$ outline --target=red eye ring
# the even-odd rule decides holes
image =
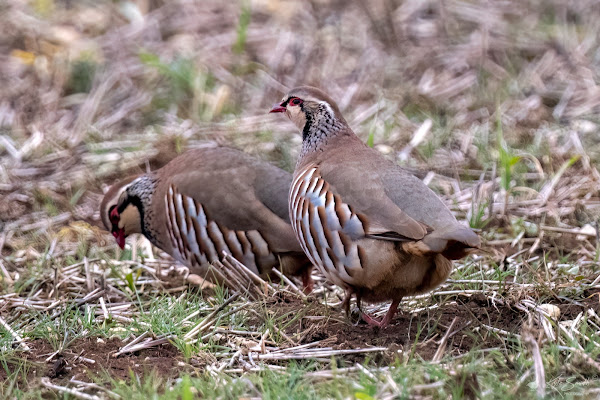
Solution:
[[[292,105],[298,105],[302,104],[303,100],[299,98],[294,98],[290,99],[289,103]]]
[[[116,206],[112,206],[109,213],[109,217],[112,224],[118,224],[120,217]]]

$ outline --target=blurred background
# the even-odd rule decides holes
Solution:
[[[7,398],[34,389],[26,398],[52,398],[55,388],[39,376],[57,376],[62,354],[73,369],[53,382],[71,386],[91,366],[112,376],[94,380],[121,393],[121,398],[156,398],[157,387],[174,387],[144,373],[146,366],[163,368],[159,375],[178,377],[190,368],[211,371],[193,385],[207,398],[287,398],[428,398],[544,398],[546,381],[549,397],[596,398],[600,390],[599,254],[600,178],[596,165],[600,157],[600,2],[589,0],[232,0],[113,0],[0,0],[0,375],[0,397]],[[291,300],[284,287],[266,301],[250,304],[241,297],[225,309],[225,290],[204,298],[178,274],[171,259],[133,236],[124,252],[101,226],[98,210],[103,191],[122,177],[159,168],[187,149],[200,146],[230,145],[292,171],[302,141],[293,124],[281,115],[267,113],[289,88],[305,83],[329,92],[360,139],[423,179],[463,222],[480,231],[487,253],[456,262],[451,278],[433,293],[406,299],[396,322],[386,333],[348,323],[332,306],[342,292],[318,279],[318,301]],[[265,338],[279,349],[296,342],[311,344],[315,360],[289,365],[270,353],[274,373],[247,374],[251,349],[265,350]],[[331,359],[327,349],[355,350],[367,346],[386,346],[385,355]],[[199,336],[197,328],[205,322],[238,330],[241,336]],[[185,375],[179,388],[166,398],[193,398]],[[316,377],[334,376],[337,369],[359,373],[328,384]],[[370,367],[386,365],[386,375],[364,371],[361,361]],[[138,354],[129,346],[143,339],[147,349]],[[387,304],[368,308],[371,315],[383,315]]]
[[[514,216],[544,216],[546,224],[564,221],[579,227],[595,221],[598,172],[591,165],[600,157],[597,113],[600,107],[600,91],[598,87],[600,5],[593,1],[483,1],[402,1],[398,0],[342,1],[311,0],[173,1],[149,0],[130,1],[4,0],[0,5],[0,217],[3,255],[24,247],[32,237],[60,231],[65,235],[89,230],[80,220],[99,226],[97,208],[103,189],[125,174],[158,168],[187,148],[215,143],[234,146],[292,171],[301,139],[288,119],[266,113],[287,89],[303,83],[321,87],[335,99],[352,127],[368,144],[425,178],[476,228],[483,228],[511,203]],[[557,199],[553,196],[560,187],[570,188]]]

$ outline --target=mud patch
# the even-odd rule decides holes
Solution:
[[[306,304],[300,300],[287,298],[272,301],[271,308],[279,315],[297,315],[304,306],[311,310],[289,326],[285,333],[301,338],[300,344],[322,341],[321,346],[328,346],[337,349],[353,349],[375,346],[388,347],[386,358],[396,358],[408,353],[418,356],[426,360],[432,360],[440,345],[440,341],[447,332],[454,321],[444,354],[456,356],[477,349],[488,349],[494,347],[503,347],[521,333],[523,325],[527,320],[527,314],[511,305],[503,305],[483,295],[458,296],[451,301],[446,300],[442,306],[417,314],[413,314],[401,305],[399,312],[388,327],[381,329],[371,327],[358,318],[358,314],[353,314],[352,321],[348,320],[342,311],[326,307],[314,301]],[[561,310],[561,321],[574,319],[579,314],[591,308],[600,313],[598,297],[590,294],[579,302],[563,302],[559,299],[552,300]],[[364,360],[363,356],[348,357],[347,361],[360,362]]]
[[[485,325],[495,327],[513,333],[519,332],[523,317],[519,311],[510,307],[493,305],[483,296],[476,295],[468,298],[459,298],[440,307],[420,314],[412,314],[402,307],[390,325],[382,329],[372,327],[361,321],[351,323],[345,320],[344,316],[319,323],[313,333],[304,339],[305,343],[325,339],[332,341],[331,346],[336,349],[347,349],[380,346],[389,348],[388,354],[410,351],[426,360],[431,360],[439,346],[439,341],[446,333],[455,319],[445,353],[451,352],[454,356],[482,346],[491,347],[500,345],[503,341],[481,326]]]
[[[37,377],[49,377],[55,382],[66,382],[72,378],[81,379],[90,376],[102,376],[105,372],[114,379],[130,380],[132,370],[134,374],[142,375],[154,371],[158,376],[172,378],[177,377],[181,372],[180,362],[183,358],[177,348],[170,344],[166,344],[117,357],[112,357],[124,344],[120,339],[114,338],[110,339],[82,338],[72,343],[62,352],[53,356],[49,362],[45,361],[56,351],[47,341],[39,339],[28,343],[32,351],[28,353],[21,353],[26,365],[24,370],[28,381]],[[5,369],[0,369],[0,382],[6,380],[7,376]],[[14,360],[15,364],[22,363],[23,360]]]

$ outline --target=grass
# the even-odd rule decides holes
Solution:
[[[264,398],[288,398],[293,399],[354,397],[358,399],[383,398],[392,393],[401,396],[423,394],[443,398],[450,396],[456,398],[475,395],[482,398],[512,398],[516,395],[535,399],[534,387],[525,381],[518,383],[518,379],[532,369],[532,362],[527,350],[517,338],[499,336],[494,332],[486,332],[476,327],[463,330],[462,335],[480,344],[457,356],[445,356],[438,362],[427,361],[419,355],[418,348],[425,342],[436,336],[440,326],[433,312],[434,319],[424,325],[420,320],[414,321],[418,326],[416,335],[388,366],[381,368],[376,360],[366,358],[350,379],[343,373],[332,379],[317,378],[327,364],[333,373],[339,368],[349,367],[334,358],[327,363],[308,361],[291,362],[282,370],[267,369],[237,377],[221,372],[184,374],[175,379],[151,372],[131,372],[130,378],[125,380],[100,374],[92,381],[125,398],[159,397],[164,398],[184,398],[196,394],[211,398],[215,397],[234,398],[259,394]],[[204,298],[184,293],[180,297],[164,296],[148,300],[146,311],[129,328],[128,333],[114,329],[121,323],[114,321],[92,322],[93,308],[86,308],[86,313],[67,307],[57,319],[46,318],[36,313],[23,316],[20,320],[35,319],[35,329],[28,332],[27,341],[47,340],[53,349],[64,352],[82,335],[89,337],[109,337],[119,331],[122,338],[149,329],[154,335],[171,334],[181,337],[186,329],[182,323],[192,310],[201,310],[207,306]],[[591,390],[588,379],[590,365],[574,363],[566,364],[575,369],[565,376],[564,361],[570,358],[569,351],[553,342],[541,347],[548,384],[547,395],[574,398]],[[0,362],[7,373],[4,395],[20,397],[30,362],[19,357],[17,350],[1,353]],[[600,353],[597,329],[584,317],[574,337],[565,343],[567,348],[578,348],[593,360]],[[184,356],[182,360],[191,360],[200,353],[200,347],[188,347],[177,339],[172,342]],[[259,331],[276,327],[285,331],[285,315],[280,318],[266,319]],[[227,324],[232,329],[250,328],[246,319],[235,318]],[[451,278],[461,279],[471,274],[476,263],[469,268],[462,269]],[[454,289],[476,289],[482,287],[476,283],[465,285],[453,284]],[[228,348],[214,344],[201,350],[216,353]],[[485,348],[491,337],[499,343],[494,348]],[[34,386],[28,397],[45,390]],[[226,295],[222,292],[214,298],[220,304]],[[452,301],[453,296],[439,299],[441,304]],[[494,319],[494,310],[490,308],[490,320]],[[4,343],[10,343],[10,338],[3,336]]]
[[[91,59],[84,58],[73,62],[72,69],[69,81],[67,85],[67,93],[71,94],[76,93],[88,93],[92,89],[93,81],[96,72],[97,64]]]
[[[235,54],[241,54],[245,51],[247,38],[247,33],[248,27],[251,21],[251,10],[250,6],[248,2],[242,2],[241,10],[237,28],[237,37],[232,49]]]
[[[535,398],[532,394],[532,385],[523,383],[515,385],[516,376],[514,372],[525,372],[531,369],[531,363],[524,348],[515,348],[515,358],[509,361],[498,350],[482,351],[473,351],[463,358],[465,364],[457,369],[449,370],[439,365],[425,364],[418,360],[395,364],[385,371],[361,372],[352,380],[342,377],[330,381],[320,382],[306,377],[315,372],[314,366],[309,363],[302,365],[294,363],[281,372],[266,371],[262,373],[252,374],[247,378],[237,379],[224,375],[193,377],[186,375],[175,381],[164,381],[159,377],[151,374],[144,377],[132,376],[130,383],[115,382],[113,391],[121,396],[134,399],[154,396],[164,388],[169,388],[160,397],[166,399],[185,398],[191,394],[211,398],[236,398],[260,394],[265,399],[278,399],[282,398],[297,399],[328,398],[342,399],[346,398],[367,399],[381,398],[385,387],[396,387],[396,396],[405,397],[414,394],[409,388],[416,388],[418,393],[443,398],[462,398],[476,396],[480,398],[513,398],[518,395],[527,398]],[[576,383],[575,379],[563,376],[559,373],[551,372],[548,397],[577,398],[584,394],[589,387],[586,383]],[[560,355],[560,351],[550,349],[545,356],[551,359]],[[487,360],[494,361],[491,369]],[[522,356],[516,354],[520,349]]]

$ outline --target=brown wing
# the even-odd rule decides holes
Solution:
[[[367,163],[348,158],[337,163],[331,162],[324,163],[319,166],[321,176],[330,186],[332,191],[340,196],[344,203],[348,204],[355,212],[365,218],[365,235],[384,240],[420,240],[429,232],[426,225],[414,219],[395,204],[386,192],[386,188],[377,169]]]
[[[328,158],[321,163],[319,167],[323,177],[347,204],[351,205],[358,215],[364,215],[367,221],[365,232],[367,237],[384,240],[399,241],[420,241],[428,253],[444,253],[451,248],[475,248],[479,246],[479,238],[472,230],[459,224],[453,215],[436,194],[418,179],[384,158],[378,153],[358,141],[355,145],[349,146],[344,149],[331,151]],[[458,255],[448,255],[454,258],[461,254],[457,251],[452,251]]]
[[[274,252],[300,252],[301,248],[293,233],[287,212],[287,196],[291,179],[290,174],[268,163],[250,157],[236,150],[224,148],[198,149],[177,159],[178,165],[167,165],[161,172],[161,179],[170,185],[175,185],[180,193],[193,199],[202,205],[207,217],[230,230],[237,231],[259,231],[267,241]],[[263,193],[262,185],[268,185],[269,193]]]

